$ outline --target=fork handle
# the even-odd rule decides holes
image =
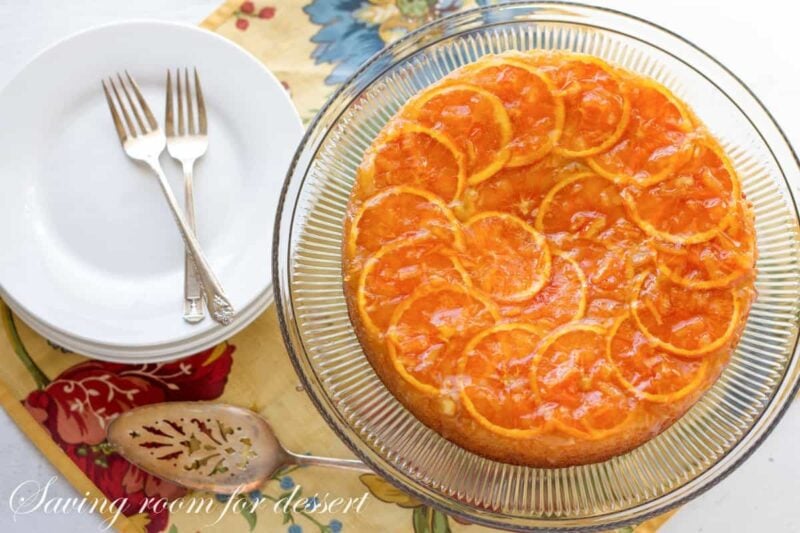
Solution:
[[[167,181],[158,159],[151,159],[146,161],[158,177],[159,183],[178,226],[186,248],[189,252],[193,261],[201,287],[205,294],[210,315],[216,321],[224,325],[230,324],[234,315],[234,310],[224,293],[223,289],[213,273],[203,253],[194,233],[190,228]]]
[[[191,324],[197,323],[205,319],[201,284],[190,252],[186,248],[184,262],[184,320]],[[197,236],[194,207],[193,182],[193,169],[194,161],[183,161],[185,209],[186,216],[189,227],[193,233]]]

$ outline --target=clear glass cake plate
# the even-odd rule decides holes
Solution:
[[[647,21],[606,9],[566,3],[521,2],[487,7],[449,16],[417,30],[375,55],[333,95],[310,126],[296,154],[283,189],[276,221],[273,261],[275,299],[287,350],[308,394],[335,433],[367,464],[402,490],[450,514],[491,527],[519,530],[604,530],[642,521],[683,503],[712,487],[742,463],[773,429],[796,394],[800,377],[797,346],[800,303],[800,235],[795,197],[800,181],[798,159],[772,115],[742,82],[724,66],[690,42]],[[341,251],[343,217],[358,164],[375,135],[405,101],[449,72],[484,55],[508,50],[561,49],[592,54],[661,82],[690,105],[726,149],[742,179],[744,192],[754,205],[758,250],[757,298],[738,347],[722,377],[689,412],[665,432],[629,453],[601,463],[568,468],[544,469],[498,463],[463,450],[422,424],[394,398],[379,380],[363,353],[349,319],[342,286]]]

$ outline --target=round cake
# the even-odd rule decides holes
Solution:
[[[494,460],[540,467],[559,467],[601,461],[645,443],[682,416],[717,379],[738,342],[753,300],[756,254],[753,213],[741,190],[739,179],[723,148],[685,104],[661,84],[610,65],[594,57],[562,53],[518,52],[484,57],[457,70],[413,97],[384,126],[363,158],[349,202],[344,229],[343,277],[350,316],[365,354],[385,385],[420,421],[463,448]]]

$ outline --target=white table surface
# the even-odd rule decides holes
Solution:
[[[800,29],[796,24],[800,10],[794,2],[778,0],[745,1],[737,0],[665,0],[657,3],[638,0],[606,0],[600,4],[649,19],[689,39],[725,64],[746,83],[773,113],[795,147],[800,148],[800,66],[797,56],[800,45]],[[662,528],[663,533],[800,532],[800,402],[796,403],[760,449],[740,468],[720,484],[682,509]],[[199,22],[222,0],[28,0],[0,0],[0,86],[4,85],[42,48],[72,33],[95,25],[132,18],[156,18],[173,21]],[[28,441],[4,413],[0,410],[0,455],[3,471],[0,481],[0,532],[78,532],[97,531],[99,519],[86,515],[61,516],[41,513],[13,517],[8,505],[9,496],[17,485],[27,480],[45,481],[58,474]],[[50,493],[65,497],[76,495],[68,483],[60,478]],[[749,43],[758,43],[759,48],[753,49]]]

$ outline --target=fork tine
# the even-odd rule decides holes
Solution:
[[[123,92],[130,107],[131,112],[140,128],[141,133],[147,133],[148,130],[141,118],[139,111],[134,103],[129,91],[123,79],[119,73],[117,75]]]
[[[205,104],[198,73],[196,68],[194,69],[195,87],[195,94],[197,102],[199,126],[199,132],[202,136],[207,134],[207,122]]]
[[[146,101],[137,83],[127,70],[125,72],[127,78],[134,90],[137,99],[146,117],[151,130],[156,130],[158,126],[157,122]]]
[[[120,142],[124,144],[128,137],[124,126],[116,109],[105,80],[102,80],[101,82],[106,99],[114,124],[116,130],[120,140]]]
[[[166,93],[165,129],[166,135],[170,137],[174,136],[174,128],[173,103],[172,84],[170,69],[167,70]]]
[[[181,78],[180,69],[176,69],[176,81],[177,97],[178,119],[178,134],[182,136],[185,132],[184,116],[183,101],[183,93],[181,85]]]
[[[190,136],[195,134],[194,114],[193,108],[192,97],[188,72],[188,68],[184,68],[184,81],[186,96],[187,118],[187,132]]]
[[[116,84],[110,76],[109,82],[116,98],[116,102],[120,109],[122,113],[124,120],[127,125],[127,131],[129,136],[133,137],[137,137],[137,132],[135,127],[127,111],[122,99],[119,94]]]

